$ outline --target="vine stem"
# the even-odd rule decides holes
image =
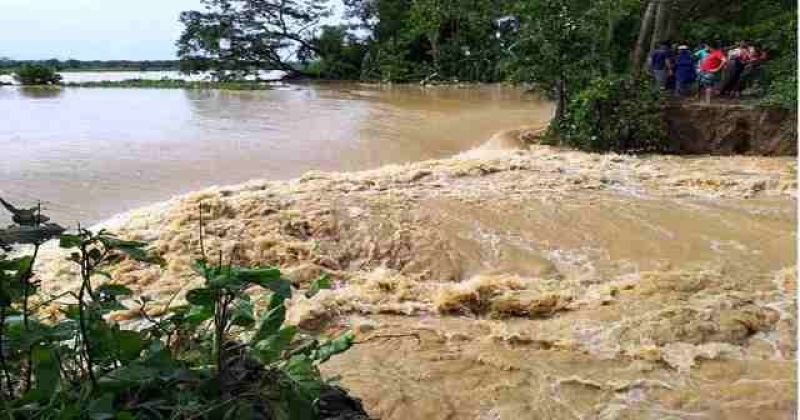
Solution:
[[[86,296],[87,290],[91,297],[94,297],[91,290],[87,246],[86,241],[82,239],[80,247],[81,254],[80,263],[82,282],[78,297],[79,317],[79,324],[84,355],[87,365],[87,372],[90,378],[93,387],[96,387],[97,383],[94,373],[94,365],[91,353],[92,353],[91,344],[88,334],[86,322]],[[78,225],[79,235],[83,236],[80,225]]]
[[[3,349],[3,342],[4,332],[6,313],[6,307],[0,307],[0,369],[2,369],[3,373],[6,383],[6,387],[8,391],[8,396],[13,397],[13,389],[10,375],[6,361],[5,356]],[[2,398],[5,402],[5,393]],[[2,393],[1,389],[0,393]]]

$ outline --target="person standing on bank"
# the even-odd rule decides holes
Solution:
[[[678,54],[674,64],[675,84],[675,91],[677,96],[681,96],[685,95],[691,91],[692,87],[696,80],[696,66],[694,57],[689,47],[685,44],[681,44],[678,48]]]
[[[671,70],[671,55],[669,45],[665,42],[661,42],[656,50],[651,53],[649,61],[649,65],[651,73],[659,88],[663,90],[666,86],[669,74]]]

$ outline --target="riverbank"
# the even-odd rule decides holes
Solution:
[[[204,89],[227,90],[239,91],[244,90],[268,90],[272,88],[276,82],[237,81],[233,82],[191,81],[175,79],[149,80],[147,79],[132,79],[120,81],[106,81],[74,82],[64,83],[63,86],[68,87],[95,88],[137,88],[160,89],[189,89],[193,90]]]
[[[311,172],[292,181],[252,181],[242,185],[207,189],[153,207],[137,210],[107,224],[127,237],[151,241],[170,263],[163,271],[126,262],[117,268],[117,278],[137,292],[163,301],[198,282],[187,264],[199,253],[197,208],[204,203],[207,249],[226,254],[236,249],[242,264],[277,264],[300,290],[322,271],[334,277],[336,288],[308,299],[299,295],[290,303],[289,320],[307,330],[324,333],[353,328],[359,344],[324,367],[328,375],[343,374],[343,384],[363,400],[371,416],[386,419],[644,418],[678,416],[785,419],[795,408],[796,242],[796,162],[793,158],[641,156],[590,154],[542,146],[510,151],[503,140],[455,157],[352,173]],[[47,252],[40,272],[69,275],[71,269],[61,256]],[[74,285],[63,277],[42,286],[53,293]],[[117,320],[135,320],[136,312],[117,314]]]

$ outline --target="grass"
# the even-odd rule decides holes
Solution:
[[[178,67],[168,68],[170,67],[158,68],[148,68],[144,69],[125,67],[99,67],[95,68],[74,68],[58,69],[57,73],[75,73],[98,72],[150,72],[173,71],[179,71]],[[3,68],[0,68],[0,75],[12,74],[19,70],[19,67],[7,67]]]
[[[138,79],[120,81],[107,81],[77,82],[65,83],[64,86],[71,87],[98,88],[142,88],[165,89],[208,89],[231,90],[267,90],[271,88],[269,84],[264,82],[248,81],[215,82],[207,81],[189,81],[169,79],[156,80]]]

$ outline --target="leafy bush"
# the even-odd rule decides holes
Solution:
[[[204,278],[204,286],[188,291],[185,305],[167,308],[156,319],[147,312],[148,298],[142,296],[137,302],[146,325],[136,330],[123,329],[108,318],[112,312],[125,309],[121,301],[131,299],[132,291],[123,285],[114,283],[106,270],[125,257],[149,264],[162,264],[163,260],[149,252],[145,243],[122,240],[106,231],[94,232],[79,228],[76,232],[60,236],[60,246],[71,251],[69,259],[80,269],[80,290],[45,299],[34,280],[33,269],[40,241],[31,256],[10,259],[0,254],[0,410],[7,419],[230,419],[320,419],[319,399],[333,387],[322,380],[318,365],[352,346],[352,332],[324,342],[302,335],[295,326],[285,326],[285,301],[292,296],[291,286],[276,268],[246,268],[223,262],[222,255],[213,263],[207,258],[201,240],[202,258],[194,263],[194,270]],[[255,288],[269,292],[267,309],[257,316],[253,299],[244,291]],[[309,296],[330,285],[326,276],[311,285]],[[39,315],[42,308],[56,306],[59,316],[45,318]]]
[[[673,145],[668,140],[660,94],[647,80],[638,78],[614,76],[595,80],[569,103],[564,118],[553,125],[553,133],[561,144],[584,150],[597,152],[608,151],[631,153],[652,152],[667,152],[673,150]]]
[[[38,65],[26,65],[16,71],[15,78],[21,85],[47,85],[60,83],[62,79],[61,75],[57,74],[56,71],[49,67]]]

